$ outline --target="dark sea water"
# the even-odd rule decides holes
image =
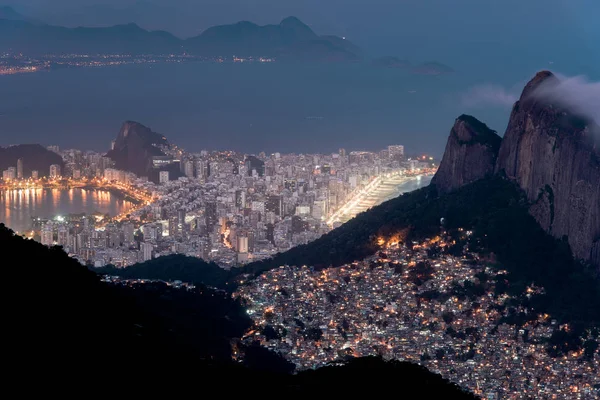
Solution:
[[[62,69],[45,72],[0,77],[0,145],[29,142],[99,150],[107,150],[124,120],[136,120],[167,136],[170,141],[193,151],[204,149],[232,149],[248,152],[330,152],[342,147],[351,150],[378,150],[390,144],[404,144],[408,152],[441,154],[449,131],[456,117],[465,112],[475,113],[500,132],[504,130],[510,107],[470,109],[464,102],[464,95],[472,85],[489,82],[490,77],[483,72],[477,74],[458,71],[444,76],[415,75],[400,69],[381,69],[365,63],[350,65],[320,65],[185,63],[179,64],[137,65],[97,68]],[[528,72],[504,78],[501,84],[511,84],[531,77]]]
[[[28,190],[14,190],[0,191],[0,222],[18,232],[22,232],[31,228],[31,217],[49,218],[61,215],[99,212],[113,216],[132,208],[133,204],[118,197],[108,191],[79,189],[62,190],[58,189],[30,189]]]

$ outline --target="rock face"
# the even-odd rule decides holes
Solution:
[[[164,136],[154,132],[149,128],[139,123],[131,121],[126,121],[122,126],[115,142],[114,149],[108,152],[107,156],[113,160],[117,169],[129,171],[134,173],[139,176],[148,176],[152,171],[152,158],[156,156],[166,156],[158,146],[169,144]]]
[[[449,192],[492,173],[501,174],[514,181],[522,188],[530,203],[529,212],[547,232],[558,238],[566,238],[575,257],[600,267],[600,146],[594,135],[600,128],[591,120],[578,115],[567,106],[560,104],[561,99],[555,96],[547,97],[560,82],[550,71],[541,71],[525,87],[520,98],[514,105],[506,132],[502,140],[474,117],[462,116],[458,118],[451,132],[441,164],[432,182],[440,192]]]
[[[439,192],[445,193],[456,189],[466,184],[473,182],[493,173],[501,142],[501,138],[492,130],[472,116],[462,115],[457,119],[450,133],[442,160],[438,170],[431,183],[436,186]]]
[[[598,128],[593,123],[540,96],[540,87],[546,89],[560,82],[551,72],[543,71],[538,73],[526,86],[519,100],[515,103],[498,157],[496,172],[502,173],[519,184],[532,204],[529,211],[545,230],[557,238],[561,238],[566,235],[574,256],[600,266],[600,151],[594,141],[592,130]]]

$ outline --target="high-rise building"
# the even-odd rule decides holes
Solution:
[[[217,205],[215,201],[210,201],[206,203],[205,208],[205,212],[206,224],[209,230],[212,230],[218,220],[217,209]]]
[[[32,170],[31,173],[31,178],[34,179],[34,180],[39,178],[39,172],[36,170]]]
[[[178,220],[177,228],[179,236],[183,236],[186,231],[186,226],[185,221],[186,213],[185,209],[179,209],[177,214]]]
[[[177,215],[171,215],[168,220],[169,236],[172,237],[177,237],[178,235],[178,227],[179,223]]]
[[[47,150],[57,153],[59,153],[60,149],[59,150],[59,146],[55,145],[52,145],[47,147]]]
[[[344,148],[340,148],[339,150],[339,154],[341,157],[345,157],[346,155],[346,150]]]
[[[61,169],[60,165],[56,164],[52,164],[50,167],[50,172],[49,170],[50,176],[49,174],[50,178],[55,178],[60,177],[61,173]]]
[[[162,184],[169,182],[169,171],[160,171],[159,174],[159,183]]]
[[[193,178],[194,176],[194,165],[192,161],[185,161],[183,165],[184,167],[184,172],[185,176],[189,178]]]
[[[14,179],[11,175],[12,175],[12,173],[9,169],[3,171],[2,176],[3,180],[6,181]]]
[[[195,166],[196,176],[199,179],[203,179],[207,177],[208,177],[207,163],[203,160],[198,160],[195,162]]]
[[[88,232],[84,231],[78,234],[77,235],[77,246],[78,250],[82,250],[84,248],[89,247],[90,238]]]
[[[67,227],[63,225],[62,225],[58,227],[58,231],[57,244],[60,246],[64,246],[62,247],[68,246],[69,242],[69,232]]]
[[[152,243],[142,242],[141,244],[141,248],[140,248],[142,255],[142,260],[144,261],[148,261],[152,259],[152,255],[154,248],[153,244]]]
[[[390,145],[389,147],[388,145],[389,158],[393,159],[398,160],[402,159],[404,156],[404,146],[402,145]]]
[[[41,238],[41,242],[42,244],[47,246],[51,246],[54,244],[53,233],[53,227],[51,223],[47,223],[42,227]]]
[[[236,190],[235,195],[235,204],[238,208],[242,209],[246,207],[246,192],[243,190]]]
[[[130,222],[128,222],[123,225],[124,241],[126,243],[133,243],[134,241],[134,225]]]
[[[10,179],[16,179],[17,175],[17,171],[15,167],[10,167],[8,168],[9,174]]]
[[[237,249],[238,253],[248,253],[248,237],[244,235],[239,235],[241,236],[237,236]]]
[[[23,159],[21,158],[20,157],[17,161],[17,179],[23,179]]]

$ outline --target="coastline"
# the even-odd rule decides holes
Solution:
[[[28,190],[64,190],[66,191],[74,189],[91,190],[109,192],[120,199],[130,202],[137,206],[143,204],[143,201],[129,195],[125,190],[114,187],[107,187],[90,184],[84,185],[62,185],[58,186],[52,185],[38,185],[27,187],[0,187],[0,191],[5,192],[11,191]]]
[[[372,187],[368,188],[367,192],[362,192],[352,198],[330,217],[327,222],[330,226],[336,223],[344,223],[370,208],[376,206],[400,195],[417,189],[422,186],[407,188],[402,188],[409,184],[418,182],[423,179],[423,186],[428,185],[434,173],[429,174],[425,173],[417,176],[395,176],[388,178],[382,178],[380,182]]]

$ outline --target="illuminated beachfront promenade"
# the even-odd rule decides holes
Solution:
[[[428,185],[435,171],[432,172],[427,170],[423,173],[416,174],[388,174],[379,176],[375,178],[361,190],[356,193],[351,199],[331,216],[327,221],[330,226],[336,223],[344,223],[356,216],[356,215],[395,197],[403,193],[415,190]]]

